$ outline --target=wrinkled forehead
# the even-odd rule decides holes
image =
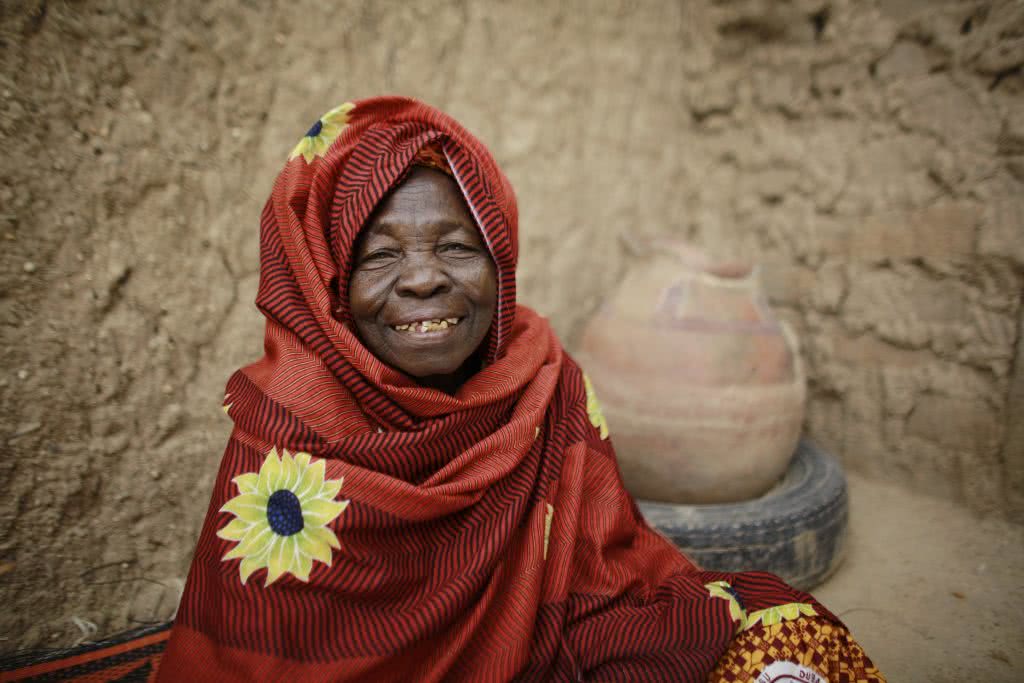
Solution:
[[[389,238],[400,241],[411,239],[438,238],[455,233],[484,243],[483,232],[474,217],[465,197],[453,176],[445,173],[435,166],[417,163],[385,194],[367,219],[356,239],[354,250],[357,259],[364,249],[367,243],[379,241],[370,237]]]
[[[408,211],[410,203],[431,211],[436,222],[444,222],[445,209],[449,209],[451,221],[472,226],[486,247],[489,255],[497,264],[497,258],[485,225],[480,222],[479,212],[473,203],[474,199],[467,192],[452,166],[442,144],[436,140],[423,145],[411,160],[408,166],[395,176],[354,233],[349,233],[351,242],[348,246],[348,267],[343,274],[342,280],[348,280],[357,250],[366,242],[367,234],[379,225],[382,213],[395,208],[396,193],[403,189],[399,207]],[[491,199],[476,195],[476,201]],[[339,237],[345,238],[346,231],[342,231]],[[346,262],[344,258],[339,260],[339,266]]]

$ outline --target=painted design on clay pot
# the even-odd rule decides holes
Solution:
[[[700,251],[677,242],[648,242],[638,263],[629,270],[621,285],[584,329],[578,357],[602,398],[603,413],[615,435],[616,450],[627,487],[638,498],[677,503],[710,503],[733,502],[760,496],[784,474],[799,437],[805,409],[806,386],[795,335],[774,316],[763,293],[757,268],[745,263],[716,263]]]

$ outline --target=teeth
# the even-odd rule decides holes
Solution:
[[[443,330],[458,324],[460,319],[458,318],[447,318],[443,319],[437,319],[427,320],[406,324],[393,326],[395,330],[403,331],[410,330],[424,332],[439,330]]]

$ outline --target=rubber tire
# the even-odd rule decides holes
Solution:
[[[737,503],[705,505],[678,505],[638,500],[641,512],[649,523],[665,535],[699,566],[707,570],[730,571],[762,570],[775,573],[797,589],[807,590],[819,584],[838,567],[844,554],[848,516],[848,499],[846,479],[838,461],[808,441],[802,439],[786,472],[778,484],[761,497]]]

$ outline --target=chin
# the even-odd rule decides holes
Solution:
[[[398,369],[411,376],[418,379],[440,376],[452,375],[459,371],[464,362],[454,366],[448,365],[432,365],[398,366]]]

